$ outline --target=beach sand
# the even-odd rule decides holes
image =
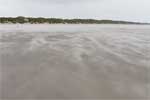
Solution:
[[[0,74],[1,72],[0,83],[1,83],[0,88],[1,100],[13,99],[18,100],[28,100],[59,99],[101,99],[128,100],[133,99],[137,100],[141,99],[141,100],[150,98],[150,30],[150,26],[146,25],[65,25],[61,24],[55,25],[42,24],[32,25],[28,24],[22,25],[19,24],[15,25],[11,25],[0,25]]]

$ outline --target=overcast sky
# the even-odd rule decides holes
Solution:
[[[48,17],[67,18],[84,18],[103,19],[107,19],[122,20],[133,21],[146,22],[150,22],[150,0],[0,0],[0,16],[13,16],[11,17],[18,16],[23,16],[42,17]]]

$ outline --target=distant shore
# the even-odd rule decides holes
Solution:
[[[122,21],[108,20],[104,20],[88,19],[68,19],[52,18],[46,18],[38,17],[40,18],[25,17],[19,16],[21,17],[0,17],[0,24],[138,24],[142,25],[140,24],[148,25],[146,24],[150,25],[150,23],[144,23],[136,22]]]

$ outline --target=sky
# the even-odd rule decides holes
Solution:
[[[14,17],[18,16],[35,17],[47,17],[66,18],[72,18],[95,19],[99,19],[99,20],[103,19],[122,20],[129,21],[146,22],[150,22],[150,0],[0,0],[0,17]]]

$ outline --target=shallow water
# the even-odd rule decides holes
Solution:
[[[1,81],[0,90],[0,95],[2,99],[62,99],[131,99],[148,99],[150,96],[150,74],[149,76],[150,68],[150,26],[146,25],[60,25],[50,25],[44,24],[32,25],[28,24],[22,25],[9,25],[0,25],[0,70],[1,74],[0,83]]]

